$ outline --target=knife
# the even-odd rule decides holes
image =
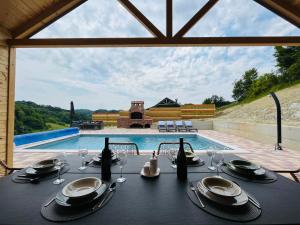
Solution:
[[[94,210],[101,207],[103,204],[108,198],[112,192],[116,190],[116,183],[114,182],[112,183],[111,183],[108,189],[105,193],[105,194],[100,202],[95,205],[92,209],[93,210]]]

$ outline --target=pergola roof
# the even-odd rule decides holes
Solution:
[[[173,16],[172,7],[172,0],[166,0],[166,30],[165,34],[157,29],[129,0],[117,0],[144,26],[153,34],[154,38],[85,38],[39,39],[28,39],[33,35],[88,0],[6,0],[1,2],[0,13],[0,28],[6,30],[10,33],[12,38],[8,40],[8,44],[14,47],[85,47],[132,46],[227,46],[234,45],[238,46],[249,45],[300,45],[300,37],[197,37],[189,38],[184,36],[219,0],[208,0],[206,4],[175,34],[173,34],[172,25]],[[296,26],[300,29],[300,0],[253,0]]]
[[[5,0],[1,1],[0,14],[0,25],[9,32],[11,33],[13,38],[26,38],[30,37],[44,28],[58,19],[78,6],[88,0]]]

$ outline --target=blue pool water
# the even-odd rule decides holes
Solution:
[[[156,150],[161,142],[179,142],[179,138],[183,137],[185,142],[189,142],[192,146],[194,150],[199,150],[211,148],[218,150],[230,150],[230,148],[200,136],[196,134],[180,134],[182,135],[172,134],[138,135],[114,135],[111,134],[107,135],[82,135],[67,139],[63,140],[31,147],[28,149],[49,149],[53,150],[58,149],[64,149],[68,150],[84,148],[91,150],[102,150],[104,146],[104,138],[109,137],[111,142],[133,142],[137,144],[140,150]]]

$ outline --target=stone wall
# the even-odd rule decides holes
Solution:
[[[215,119],[213,122],[213,128],[214,130],[232,134],[243,137],[260,142],[270,144],[274,144],[274,147],[277,140],[277,126],[273,124],[252,123],[244,122],[236,122],[227,120]],[[286,147],[300,152],[300,127],[298,127],[283,125],[282,128],[282,143],[283,147]]]

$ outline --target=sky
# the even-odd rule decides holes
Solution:
[[[40,104],[57,106],[63,108],[69,108],[70,101],[74,101],[75,108],[95,109],[128,109],[132,100],[145,100],[145,107],[151,107],[164,98],[178,99],[181,104],[188,103],[200,104],[206,98],[214,94],[221,96],[228,100],[232,100],[232,91],[234,82],[242,76],[245,71],[254,67],[261,73],[276,71],[276,65],[273,47],[184,47],[176,48],[85,48],[17,49],[16,86],[16,100],[32,101]],[[300,30],[294,26],[253,1],[247,0],[220,0],[185,36],[190,37],[202,36],[206,37],[213,36],[300,36]],[[150,33],[116,0],[90,0],[38,33],[32,38],[79,37],[151,37]],[[173,0],[173,32],[175,33],[205,4],[207,0]],[[165,0],[131,0],[133,4],[148,17],[150,21],[158,27],[165,34]]]

